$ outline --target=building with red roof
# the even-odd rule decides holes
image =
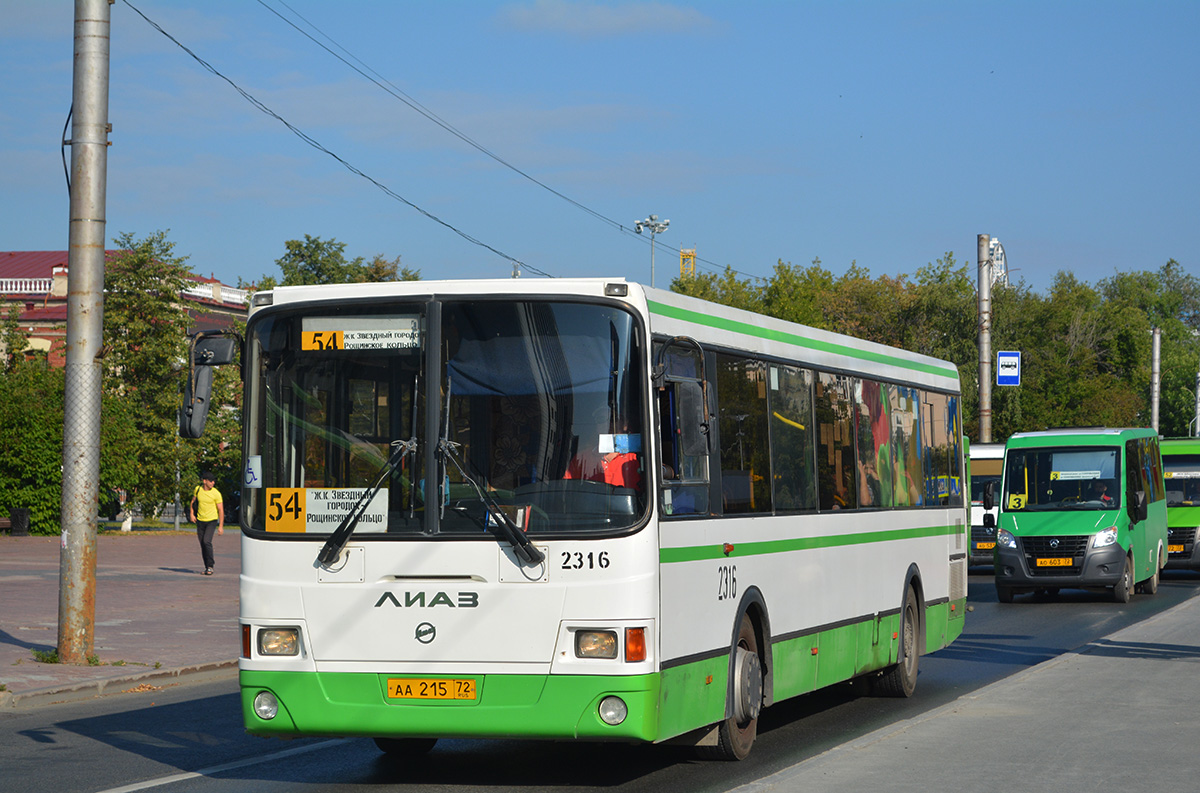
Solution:
[[[18,307],[20,327],[28,336],[30,351],[43,351],[53,366],[65,366],[63,351],[66,336],[68,251],[16,251],[0,253],[0,312],[6,318],[12,306]],[[212,328],[227,328],[237,320],[246,320],[248,306],[248,291],[225,285],[215,278],[193,275],[191,284],[179,294],[197,327]],[[106,250],[106,261],[119,252]]]

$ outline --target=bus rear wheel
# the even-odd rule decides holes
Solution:
[[[909,697],[915,692],[918,670],[920,625],[917,598],[913,588],[908,586],[901,615],[899,656],[897,664],[887,670],[873,682],[872,692],[880,696]]]
[[[754,627],[749,615],[742,615],[738,635],[732,650],[734,654],[732,697],[732,715],[718,725],[716,746],[701,747],[703,756],[723,760],[740,760],[748,756],[756,738],[758,717],[762,707],[764,675]]]
[[[437,742],[437,738],[389,738],[377,737],[373,739],[378,749],[390,757],[401,759],[410,759],[424,756],[429,753]]]

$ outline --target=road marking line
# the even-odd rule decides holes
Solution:
[[[336,739],[285,750],[268,755],[236,761],[192,772],[177,774],[106,790],[98,793],[130,793],[195,778],[207,776],[248,766],[260,764],[292,756],[348,743],[350,739]]]

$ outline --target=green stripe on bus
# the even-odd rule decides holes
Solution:
[[[919,528],[874,532],[862,532],[844,535],[835,535],[755,542],[735,543],[732,551],[726,555],[723,545],[711,545],[684,547],[669,547],[660,549],[660,562],[664,564],[739,557],[866,544],[871,543],[953,535],[965,530],[960,526],[933,526]]]
[[[651,312],[662,316],[788,344],[837,355],[841,355],[869,362],[885,364],[944,377],[958,378],[958,370],[903,359],[882,353],[872,352],[841,344],[814,339],[783,331],[768,329],[751,324],[710,315],[653,301],[647,301]]]

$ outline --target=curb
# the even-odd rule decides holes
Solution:
[[[149,685],[161,682],[170,685],[206,682],[234,678],[238,672],[238,660],[212,662],[168,669],[160,669],[98,680],[77,682],[18,692],[6,691],[0,692],[0,710],[29,709],[45,706],[87,700],[121,693],[130,686]]]

